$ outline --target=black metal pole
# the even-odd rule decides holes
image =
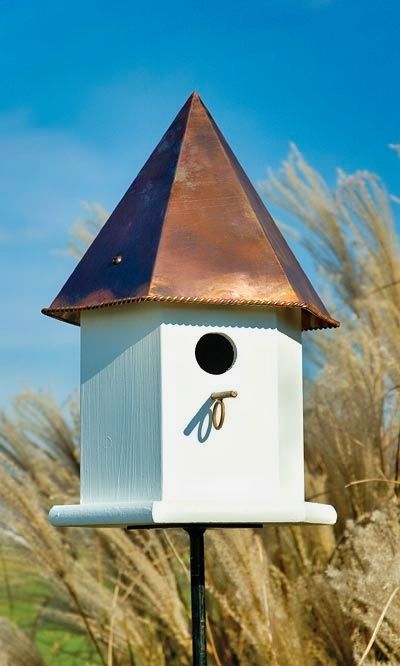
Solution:
[[[190,541],[190,557],[191,591],[192,625],[192,636],[193,666],[207,666],[206,623],[205,590],[204,555],[204,528],[194,526],[186,529],[189,535]]]

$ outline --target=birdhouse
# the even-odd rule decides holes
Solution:
[[[45,314],[81,327],[81,504],[53,507],[49,515],[53,525],[136,525],[210,523],[335,523],[336,513],[332,506],[305,501],[303,451],[302,331],[339,326],[330,316],[200,98],[195,92],[187,101],[147,161]]]

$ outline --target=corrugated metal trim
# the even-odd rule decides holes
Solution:
[[[48,316],[77,325],[80,323],[80,312],[114,306],[146,302],[162,302],[176,304],[182,304],[228,306],[271,307],[301,308],[303,312],[302,330],[313,330],[339,327],[340,323],[336,320],[330,317],[326,317],[322,318],[316,309],[304,302],[286,302],[269,300],[227,299],[215,299],[209,298],[185,297],[145,296],[145,297],[128,298],[103,302],[90,306],[77,306],[54,308],[46,308],[42,309],[42,313]],[[304,314],[311,315],[310,319],[315,319],[315,325],[306,325]]]

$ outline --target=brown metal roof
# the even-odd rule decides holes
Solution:
[[[312,329],[338,326],[338,322],[330,316],[199,96],[194,92],[182,108],[154,151],[49,308],[44,309],[42,313],[79,325],[81,310],[135,302],[151,301],[229,305],[298,307],[302,309],[302,329]]]

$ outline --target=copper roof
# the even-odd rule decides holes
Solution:
[[[338,326],[338,322],[331,317],[294,256],[276,225],[199,96],[194,92],[189,98],[49,308],[42,310],[45,314],[79,325],[81,310],[135,302],[152,301],[230,305],[298,307],[302,309],[302,329],[312,329]]]

